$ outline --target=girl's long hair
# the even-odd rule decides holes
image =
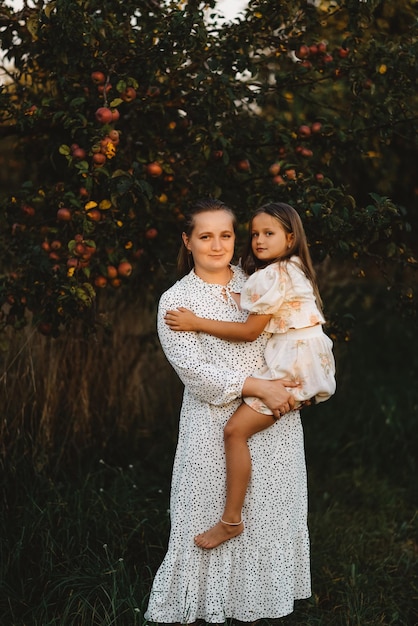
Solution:
[[[185,219],[183,227],[183,232],[190,238],[195,226],[195,216],[203,212],[222,211],[227,212],[231,217],[234,232],[236,231],[237,223],[237,219],[232,209],[231,209],[220,200],[212,198],[205,198],[197,201],[185,214]],[[192,254],[187,249],[183,241],[178,252],[177,265],[178,272],[181,277],[189,273],[194,266],[194,262]]]
[[[316,275],[309,250],[305,232],[301,219],[297,211],[290,205],[283,203],[276,203],[272,202],[264,205],[259,208],[253,213],[249,227],[249,236],[241,260],[241,264],[245,272],[250,275],[258,269],[265,267],[273,262],[289,260],[291,256],[295,255],[299,257],[301,266],[304,273],[312,285],[318,307],[321,309],[322,303],[317,282]],[[263,262],[256,258],[252,249],[252,220],[258,215],[266,213],[280,222],[286,233],[293,233],[293,239],[290,246],[282,257]]]

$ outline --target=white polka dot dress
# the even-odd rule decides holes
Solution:
[[[251,343],[225,341],[203,333],[175,332],[170,330],[163,319],[166,310],[186,306],[202,317],[230,321],[245,321],[247,313],[239,309],[229,292],[240,292],[246,278],[240,268],[233,268],[234,275],[226,291],[222,286],[205,283],[193,271],[164,293],[160,301],[158,317],[158,332],[164,352],[185,386],[173,472],[170,506],[171,528],[168,551],[154,579],[146,619],[152,622],[187,624],[202,619],[209,623],[222,623],[228,618],[249,622],[263,618],[279,618],[292,612],[294,600],[310,597],[309,539],[307,525],[307,492],[303,434],[299,412],[291,412],[249,440],[253,467],[243,510],[244,533],[209,551],[196,547],[192,538],[216,523],[221,516],[224,504],[226,475],[223,436],[223,427],[241,401],[241,391],[245,378],[262,365],[267,334]]]

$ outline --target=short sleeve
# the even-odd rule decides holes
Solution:
[[[250,313],[255,314],[274,314],[284,301],[289,278],[288,274],[283,264],[274,263],[263,269],[259,270],[250,276],[245,284],[241,294],[241,307]]]

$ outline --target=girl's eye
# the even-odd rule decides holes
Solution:
[[[252,238],[254,238],[258,236],[258,233],[254,232],[252,234]]]
[[[273,232],[269,231],[266,233],[268,237],[269,236],[270,236],[274,234]]]

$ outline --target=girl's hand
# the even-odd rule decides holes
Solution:
[[[180,306],[177,310],[171,310],[167,311],[164,317],[165,323],[169,326],[171,330],[180,331],[198,331],[198,318],[193,312],[188,309]]]

